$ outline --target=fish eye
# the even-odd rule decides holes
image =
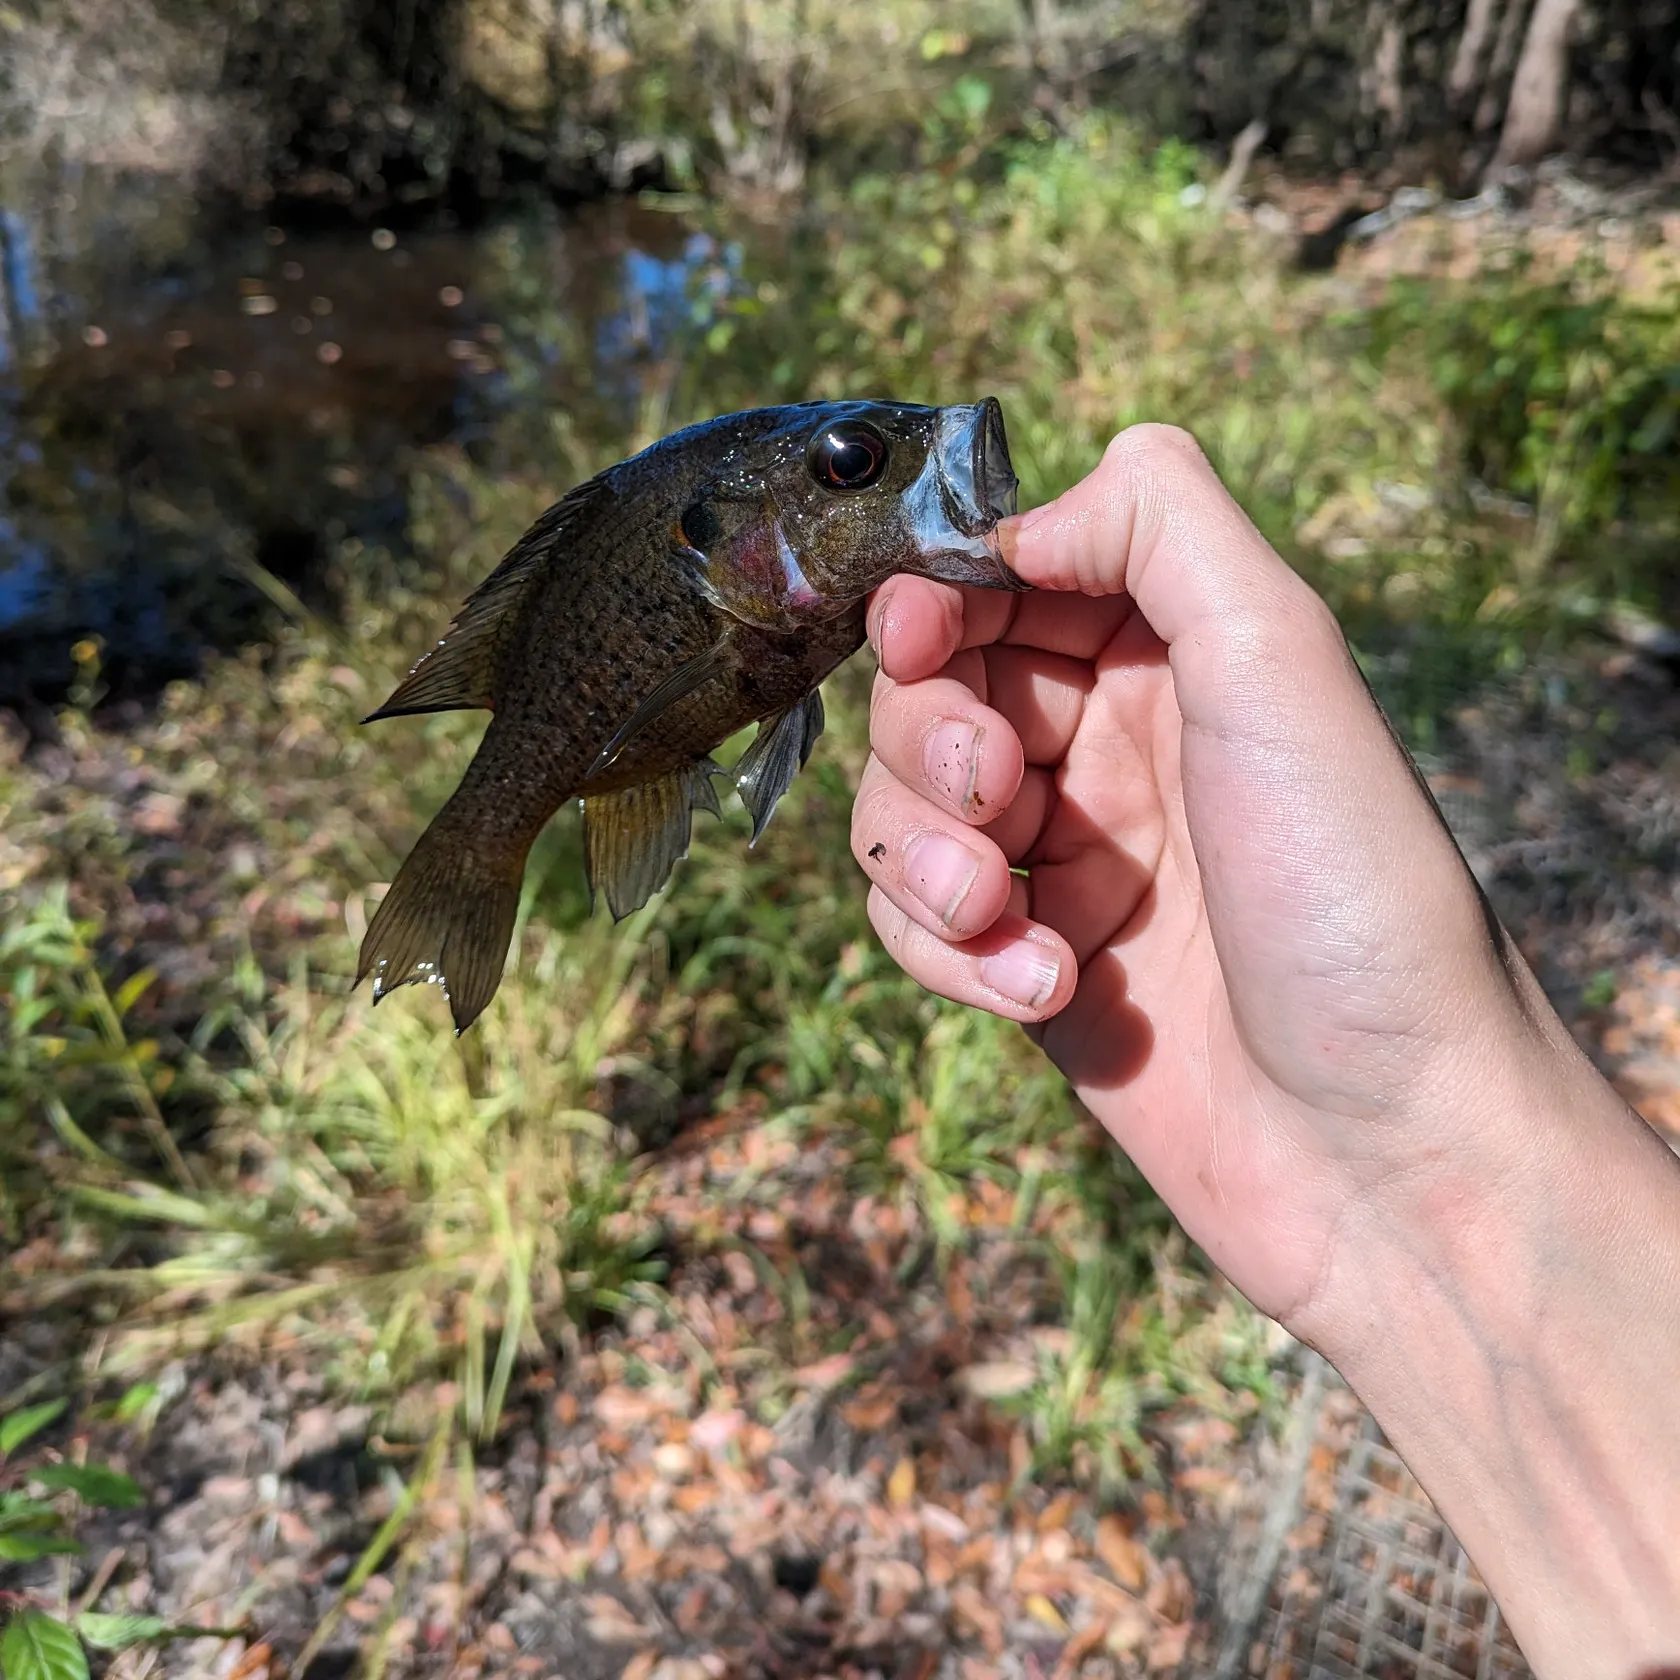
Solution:
[[[876,482],[887,464],[886,442],[873,427],[862,421],[846,421],[827,427],[817,433],[808,447],[807,458],[809,469],[818,482],[830,488],[842,490],[860,490]]]

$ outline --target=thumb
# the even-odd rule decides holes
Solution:
[[[1306,1061],[1319,1059],[1304,1040],[1327,1030],[1319,1009],[1303,1007],[1303,980],[1339,975],[1329,988],[1308,987],[1319,1000],[1336,996],[1339,1033],[1404,1032],[1441,1006],[1443,996],[1419,978],[1487,971],[1493,957],[1478,890],[1401,744],[1377,706],[1326,603],[1276,553],[1237,506],[1190,435],[1172,427],[1138,426],[1116,436],[1095,472],[1057,500],[1011,523],[1005,555],[1024,579],[1043,589],[1126,595],[1166,648],[1179,717],[1178,765],[1184,810],[1213,937],[1240,1021],[1255,1036],[1292,1045]]]
[[[1191,434],[1176,427],[1148,424],[1129,428],[1114,437],[1097,469],[1059,498],[1007,523],[1002,537],[1006,559],[1025,580],[1038,588],[1097,596],[1129,594],[1155,634],[1168,646],[1185,723],[1222,732],[1252,719],[1258,705],[1268,728],[1276,727],[1276,706],[1291,692],[1301,700],[1299,655],[1308,655],[1319,703],[1360,695],[1362,711],[1371,709],[1339,628],[1324,602],[1271,548],[1226,489]]]

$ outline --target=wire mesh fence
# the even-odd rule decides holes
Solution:
[[[1318,1356],[1309,1354],[1287,1437],[1258,1480],[1245,1533],[1226,1562],[1219,1591],[1221,1635],[1211,1680],[1526,1680],[1531,1673],[1492,1600],[1454,1536],[1358,1401]]]

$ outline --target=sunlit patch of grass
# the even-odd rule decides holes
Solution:
[[[1292,274],[1286,248],[1208,208],[1208,165],[1183,146],[1146,146],[1122,123],[1096,116],[1055,137],[1031,132],[977,151],[943,117],[930,128],[925,168],[867,174],[827,193],[811,232],[757,271],[749,244],[748,287],[720,317],[686,376],[684,403],[883,391],[946,402],[992,391],[1003,400],[1025,505],[1048,498],[1091,469],[1114,431],[1139,420],[1171,421],[1192,430],[1257,523],[1397,669],[1425,642],[1452,642],[1458,694],[1504,652],[1552,629],[1567,635],[1620,597],[1658,604],[1680,512],[1672,446],[1680,405],[1670,376],[1680,311],[1623,298],[1601,269],[1542,275],[1493,239],[1485,271],[1469,279],[1382,281]],[[1452,700],[1441,673],[1396,690],[1403,710],[1419,716]]]
[[[1190,1259],[1181,1235],[1167,1237],[1146,1254],[1148,1280],[1141,1287],[1130,1265],[1095,1232],[1073,1226],[1049,1255],[1060,1289],[1061,1321],[1034,1334],[1035,1367],[1031,1379],[1001,1403],[1025,1421],[1032,1447],[1033,1472],[1059,1472],[1114,1492],[1156,1477],[1159,1466],[1147,1433],[1151,1416],[1189,1400],[1213,1416],[1242,1420],[1265,1406],[1275,1393],[1264,1321],[1241,1302],[1211,1288],[1205,1271]]]
[[[144,969],[116,985],[109,985],[94,954],[95,923],[73,915],[62,880],[14,904],[0,927],[0,1158],[0,1230],[15,1244],[26,1235],[27,1213],[53,1192],[59,1161],[105,1166],[119,1165],[114,1149],[139,1156],[186,1188],[194,1179],[164,1119],[159,1099],[176,1084],[176,1070],[160,1060],[157,1040],[130,1033],[126,1018],[156,978]],[[89,1116],[116,1108],[123,1118],[115,1125],[88,1130]],[[41,1135],[54,1139],[55,1157],[43,1158],[39,1146]]]
[[[436,999],[398,994],[374,1016],[362,1002],[322,995],[302,970],[271,998],[256,995],[207,1017],[199,1035],[198,1074],[218,1101],[218,1184],[200,1192],[133,1177],[108,1155],[62,1175],[79,1204],[108,1218],[169,1228],[176,1251],[157,1261],[60,1280],[60,1289],[117,1288],[131,1306],[104,1359],[119,1370],[228,1338],[319,1335],[336,1348],[347,1381],[386,1394],[427,1370],[445,1370],[458,1381],[469,1428],[493,1428],[518,1360],[552,1346],[564,1323],[622,1304],[656,1276],[653,1225],[640,1213],[626,1158],[594,1098],[602,1064],[628,1052],[646,960],[643,924],[534,937],[531,967],[504,987],[478,1040],[459,1041],[436,1019]],[[236,1035],[243,1054],[206,1059],[203,1051],[225,1030]]]

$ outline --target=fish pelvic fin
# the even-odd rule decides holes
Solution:
[[[820,690],[814,690],[790,708],[760,722],[755,738],[737,763],[735,771],[738,793],[753,819],[752,845],[761,837],[779,801],[807,761],[824,728],[825,716]]]
[[[528,846],[486,847],[478,841],[451,802],[436,816],[407,857],[370,922],[361,947],[355,984],[372,976],[374,1004],[394,988],[413,983],[439,984],[448,998],[457,1034],[464,1032],[483,1011],[499,987],[516,917]]]
[[[572,527],[584,518],[603,488],[599,477],[575,488],[546,512],[467,599],[442,639],[421,657],[383,705],[363,719],[365,723],[393,717],[450,710],[491,708],[501,661],[532,582],[556,554]]]
[[[707,757],[655,780],[600,795],[588,795],[582,800],[585,855],[591,898],[603,892],[615,921],[642,907],[665,884],[677,862],[687,856],[691,835],[692,811],[699,808],[721,816],[721,808],[710,778],[726,773]]]

